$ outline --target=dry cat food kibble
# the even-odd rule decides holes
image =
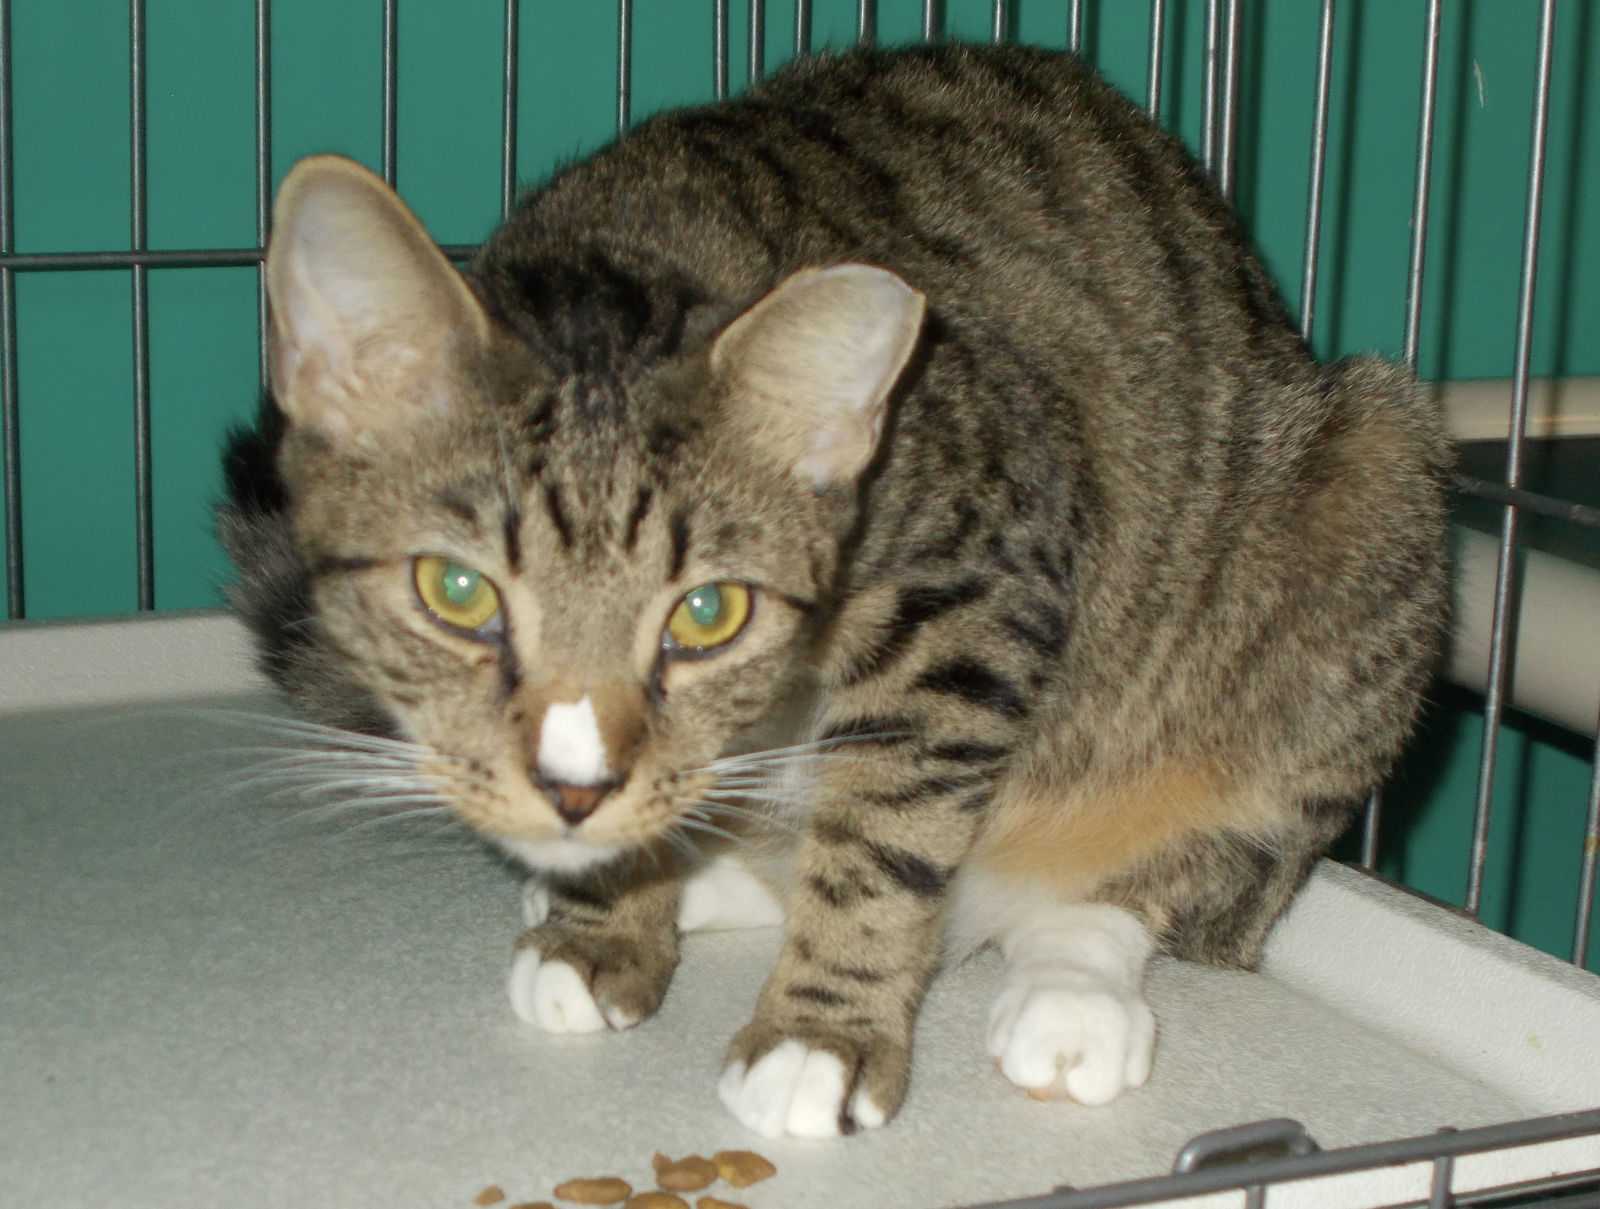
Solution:
[[[698,1198],[696,1202],[696,1209],[746,1209],[745,1206],[725,1201],[713,1196],[707,1195]]]
[[[637,1194],[628,1201],[624,1209],[689,1209],[688,1202],[674,1193],[661,1191],[648,1191]]]
[[[675,1161],[658,1152],[652,1159],[659,1187],[679,1192],[697,1192],[707,1187],[719,1177],[718,1167],[711,1161],[699,1155],[693,1155]]]
[[[593,1178],[568,1180],[554,1189],[554,1195],[561,1199],[587,1204],[614,1204],[626,1201],[632,1191],[632,1186],[620,1178],[612,1177]]]
[[[776,1173],[776,1168],[770,1161],[755,1152],[744,1150],[725,1151],[716,1152],[712,1160],[721,1178],[734,1187],[742,1188],[771,1177]]]
[[[506,1199],[506,1194],[499,1185],[488,1185],[474,1199],[476,1204],[480,1206],[488,1206],[497,1204]]]

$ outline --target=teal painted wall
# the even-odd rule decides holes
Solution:
[[[135,608],[131,294],[126,272],[19,273],[16,282],[26,603],[30,618],[115,613]],[[1445,7],[1421,372],[1431,378],[1500,377],[1510,372],[1530,130],[1537,7],[1525,0],[1457,0]],[[1321,355],[1400,350],[1421,72],[1424,0],[1345,0],[1340,6],[1316,347]],[[12,5],[16,250],[31,253],[128,247],[128,6],[121,0]],[[150,272],[152,443],[157,607],[216,605],[228,569],[209,533],[221,432],[252,412],[258,385],[255,269],[169,269]],[[253,11],[243,0],[148,0],[149,237],[152,248],[254,246]],[[502,8],[499,0],[403,1],[399,29],[398,187],[442,243],[476,243],[498,220]],[[1534,368],[1541,373],[1600,374],[1600,205],[1600,142],[1600,89],[1582,64],[1600,64],[1600,18],[1585,2],[1560,6]],[[1251,0],[1245,32],[1239,205],[1293,308],[1299,299],[1318,9],[1310,0]],[[337,150],[377,167],[380,153],[380,6],[372,0],[274,0],[272,14],[274,180],[305,153]],[[1487,917],[1541,945],[1566,950],[1588,753],[1559,732],[1519,719],[1507,737]],[[523,0],[518,161],[526,185],[614,135],[616,6],[599,0]],[[1446,694],[1392,792],[1389,871],[1444,899],[1459,901],[1479,725],[1470,703]],[[633,116],[710,98],[712,89],[710,0],[638,0],[635,11]],[[1118,86],[1144,99],[1149,8],[1133,0],[1090,0],[1084,50]],[[1195,144],[1199,127],[1203,0],[1170,0],[1166,122]],[[1060,0],[1012,0],[1012,37],[1063,46],[1066,4]],[[855,0],[815,0],[813,47],[854,41]],[[920,37],[921,0],[880,0],[879,40],[900,43]],[[768,3],[764,62],[770,70],[793,55],[793,0]],[[945,34],[978,41],[990,35],[989,0],[946,0]],[[733,0],[731,88],[746,85],[747,5]]]
[[[26,615],[52,618],[134,608],[131,288],[124,272],[19,273],[17,280]],[[1431,377],[1504,376],[1511,365],[1534,53],[1533,6],[1518,0],[1464,0],[1446,7],[1422,372]],[[1363,349],[1400,350],[1423,28],[1421,0],[1345,0],[1339,30],[1317,346],[1326,357]],[[40,252],[128,246],[128,14],[121,0],[13,5],[16,250]],[[214,450],[221,430],[253,407],[257,364],[254,269],[165,269],[150,273],[152,432],[157,607],[214,605],[227,569],[209,534],[208,504],[219,487]],[[199,0],[148,0],[149,231],[152,248],[254,246],[253,24],[252,6]],[[499,0],[411,3],[400,4],[398,186],[441,242],[474,243],[498,220],[502,10]],[[1600,195],[1600,121],[1578,119],[1596,111],[1596,87],[1578,67],[1600,59],[1600,23],[1587,3],[1561,6],[1536,366],[1541,372],[1600,373],[1600,208],[1578,199]],[[1254,0],[1246,27],[1239,202],[1288,298],[1298,305],[1317,16],[1310,0]],[[337,150],[377,166],[380,142],[380,12],[376,2],[277,0],[272,9],[274,178],[306,152]],[[617,43],[614,5],[525,0],[521,23],[520,177],[527,184],[612,137]],[[638,0],[634,34],[634,117],[712,94],[710,0]],[[1148,7],[1121,0],[1089,5],[1084,51],[1136,98],[1146,95]],[[1170,4],[1167,121],[1194,142],[1200,121],[1202,2]],[[1012,5],[1013,37],[1064,45],[1064,3],[1023,0]],[[813,46],[854,41],[855,0],[816,0]],[[988,0],[948,0],[944,26],[949,37],[986,39],[991,21]],[[877,20],[883,42],[920,37],[921,0],[881,0]],[[793,0],[768,3],[765,63],[774,68],[793,53]],[[732,3],[731,87],[745,86],[746,4]]]

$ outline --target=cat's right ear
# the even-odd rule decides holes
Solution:
[[[919,338],[925,307],[925,297],[887,269],[856,263],[795,272],[731,324],[711,346],[711,369],[741,400],[728,419],[745,430],[743,437],[802,480],[819,489],[853,480],[872,458],[882,431],[888,399]]]
[[[486,337],[489,321],[475,297],[411,211],[381,179],[354,161],[324,154],[302,160],[287,175],[278,192],[265,270],[271,307],[271,374],[274,397],[291,424],[315,431],[335,443],[362,443],[419,412],[447,408],[451,358],[461,349]]]

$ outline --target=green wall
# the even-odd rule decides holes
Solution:
[[[129,275],[117,272],[18,273],[18,343],[26,613],[33,618],[116,612],[135,607]],[[1428,377],[1500,377],[1510,372],[1534,51],[1533,6],[1518,0],[1448,4],[1440,82],[1438,156],[1421,371]],[[1400,348],[1422,33],[1422,0],[1347,0],[1341,5],[1317,342],[1321,354]],[[113,250],[128,245],[128,13],[122,0],[12,5],[17,251]],[[157,607],[213,605],[227,570],[209,535],[208,504],[218,488],[215,448],[221,430],[253,407],[257,364],[254,269],[165,269],[150,272],[152,439]],[[153,248],[254,246],[253,6],[209,0],[147,0],[150,244]],[[399,6],[399,188],[442,242],[475,243],[498,219],[502,7],[498,0],[413,1]],[[1600,21],[1581,3],[1562,6],[1536,368],[1543,372],[1600,373],[1600,208],[1577,200],[1600,195],[1600,122],[1576,120],[1596,105],[1596,87],[1577,70],[1583,51],[1599,62]],[[1239,201],[1288,297],[1298,305],[1317,16],[1310,0],[1253,0],[1246,29]],[[274,178],[305,153],[335,149],[377,166],[380,141],[380,8],[374,1],[276,0],[272,7]],[[615,6],[524,0],[521,21],[520,178],[533,184],[556,163],[599,146],[614,133]],[[710,0],[637,0],[634,39],[634,116],[712,93]],[[1089,3],[1084,50],[1135,97],[1145,96],[1148,10],[1142,2]],[[1167,120],[1193,141],[1199,126],[1201,1],[1170,3]],[[1064,3],[1021,0],[1011,6],[1015,38],[1063,45]],[[816,0],[813,46],[853,41],[855,0]],[[921,0],[881,0],[877,20],[883,42],[920,37]],[[988,0],[948,0],[944,27],[951,37],[988,37]],[[766,63],[774,67],[792,54],[793,1],[767,5]],[[732,3],[732,87],[745,85],[746,3]]]

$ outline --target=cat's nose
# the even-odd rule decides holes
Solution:
[[[608,796],[622,785],[622,779],[613,779],[591,784],[575,784],[558,781],[536,774],[531,778],[550,801],[562,819],[571,826],[576,826],[590,816]]]

